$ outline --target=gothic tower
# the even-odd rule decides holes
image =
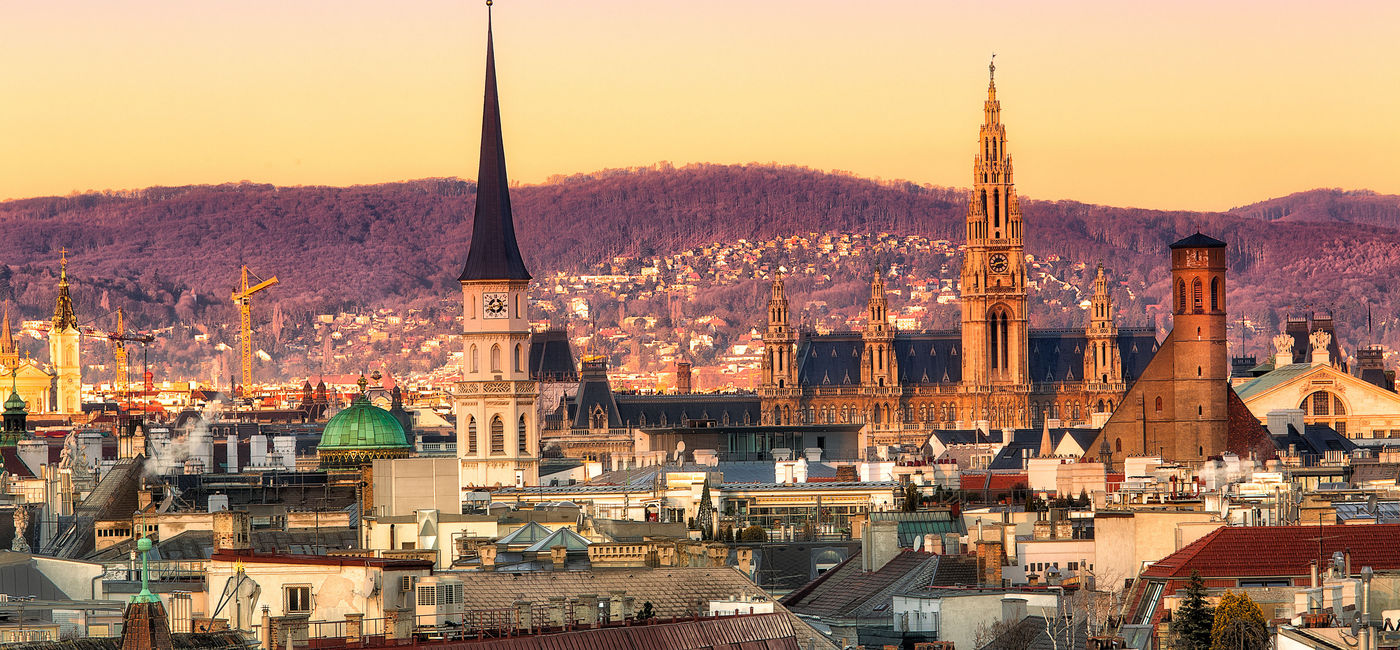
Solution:
[[[894,331],[889,322],[888,303],[881,274],[877,272],[871,282],[867,313],[867,323],[862,336],[861,381],[863,394],[873,396],[867,421],[879,426],[892,425],[897,410],[898,378],[894,347]]]
[[[1117,343],[1118,332],[1115,321],[1115,306],[1108,290],[1108,283],[1101,263],[1093,282],[1086,336],[1087,343],[1084,352],[1084,368],[1083,377],[1090,394],[1090,402],[1094,412],[1107,412],[1113,410],[1110,402],[1097,403],[1093,392],[1120,393],[1124,390],[1120,352]]]
[[[1177,423],[1172,439],[1160,442],[1164,452],[1174,461],[1200,460],[1223,451],[1227,445],[1229,376],[1230,370],[1226,344],[1226,243],[1197,233],[1171,245],[1173,294],[1174,298],[1172,341],[1173,372],[1175,383],[1173,412]]]
[[[763,338],[765,348],[761,366],[762,378],[761,390],[772,406],[763,413],[765,424],[792,424],[797,395],[796,336],[790,324],[790,310],[783,279],[776,275],[771,285],[768,307],[768,326]]]
[[[1173,320],[1172,329],[1104,426],[1096,449],[1098,458],[1108,460],[1120,470],[1126,457],[1159,455],[1169,462],[1198,462],[1228,449],[1228,412],[1232,389],[1228,382],[1230,368],[1226,348],[1226,243],[1198,233],[1171,244]]]
[[[992,63],[987,99],[984,104],[984,120],[979,132],[979,150],[974,160],[974,182],[967,212],[967,246],[961,274],[962,379],[967,391],[987,394],[986,407],[977,407],[979,417],[997,401],[993,395],[1028,394],[1031,380],[1028,369],[1028,313],[1021,213],[1013,184],[1012,161],[1006,150],[1006,135],[1000,117]],[[1024,404],[1002,405],[1018,415],[1002,419],[1004,425],[1026,425]],[[1024,402],[1023,398],[1010,400]]]
[[[66,414],[81,413],[81,370],[79,354],[79,335],[78,325],[69,291],[69,285],[66,274],[66,249],[61,251],[59,290],[49,335],[50,359],[55,376],[55,412]]]
[[[0,330],[0,368],[7,372],[13,372],[19,364],[19,354],[14,342],[10,322],[8,306],[4,311],[3,330]]]
[[[463,376],[454,399],[457,421],[457,453],[461,463],[461,487],[525,484],[538,485],[539,433],[535,404],[539,387],[531,380],[528,365],[529,335],[527,292],[530,278],[515,238],[501,130],[492,34],[489,9],[484,101],[478,181],[472,237],[461,281],[464,309],[464,343]]]

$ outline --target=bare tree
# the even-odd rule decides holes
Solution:
[[[1010,621],[1002,619],[990,624],[980,624],[974,636],[974,641],[976,649],[991,648],[998,650],[1027,650],[1040,633],[1040,629],[1033,625],[1021,625],[1022,621]]]

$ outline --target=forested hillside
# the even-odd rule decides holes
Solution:
[[[0,299],[10,299],[26,319],[49,315],[59,248],[69,250],[77,303],[87,319],[124,304],[138,326],[150,328],[175,323],[216,329],[232,320],[228,297],[240,263],[282,282],[270,295],[291,335],[314,313],[342,308],[436,308],[451,304],[469,236],[474,184],[449,178],[353,187],[278,187],[256,184],[162,188],[0,202]],[[962,240],[965,190],[872,180],[793,167],[696,165],[679,168],[662,165],[649,168],[599,171],[511,189],[522,250],[536,277],[553,270],[583,270],[615,256],[664,254],[708,243],[806,233],[922,234],[937,239]],[[1265,335],[1284,315],[1308,308],[1335,310],[1348,348],[1371,340],[1365,334],[1367,304],[1375,314],[1375,339],[1400,344],[1395,287],[1400,273],[1400,199],[1370,193],[1317,190],[1218,213],[1168,212],[1024,199],[1028,253],[1106,265],[1149,303],[1164,296],[1168,243],[1197,229],[1230,243],[1232,317],[1250,317]]]

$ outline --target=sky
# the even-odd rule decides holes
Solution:
[[[507,161],[513,182],[535,184],[563,175],[659,163],[777,163],[945,186],[969,186],[990,56],[996,53],[998,93],[1022,196],[1148,208],[1221,210],[1320,186],[1400,193],[1399,2],[1048,1],[944,2],[930,0],[846,1],[498,0],[493,10]],[[483,2],[460,0],[199,0],[0,0],[0,199],[243,180],[289,185],[351,185],[433,177],[476,178],[487,9]]]

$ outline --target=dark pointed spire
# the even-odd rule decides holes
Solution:
[[[488,32],[485,81],[485,89],[477,192],[472,236],[465,266],[459,281],[484,280],[527,280],[531,278],[517,245],[509,196],[508,181],[501,129],[490,14],[488,1]]]
[[[56,300],[53,322],[54,330],[58,331],[78,327],[69,290],[69,285],[66,273],[66,249],[61,249],[59,293]]]

